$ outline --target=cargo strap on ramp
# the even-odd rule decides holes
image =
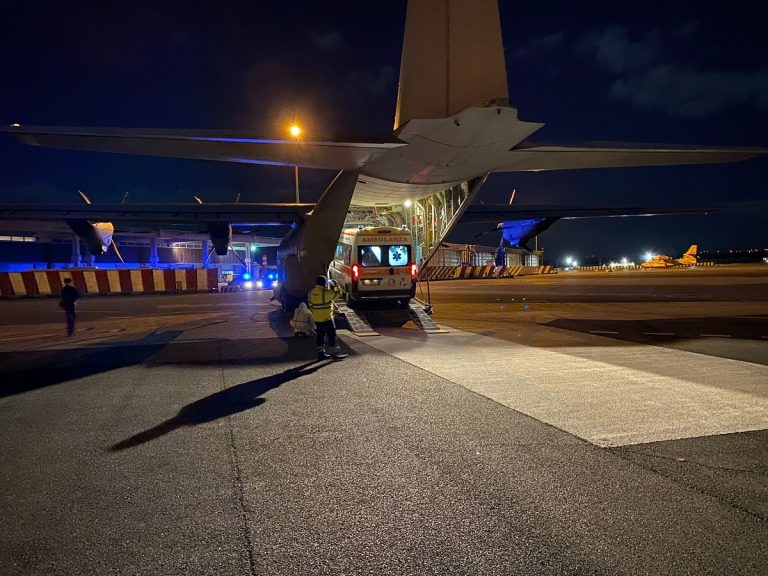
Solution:
[[[334,305],[338,313],[344,316],[351,331],[360,336],[378,336],[379,334],[375,332],[368,321],[363,314],[350,308],[344,303],[335,302]]]

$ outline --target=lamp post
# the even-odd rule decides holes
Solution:
[[[294,165],[295,185],[295,200],[297,204],[300,203],[299,184],[299,176],[298,165],[296,164]],[[299,137],[301,134],[301,129],[298,125],[294,124],[289,129],[291,135],[296,139],[297,143],[299,142]]]

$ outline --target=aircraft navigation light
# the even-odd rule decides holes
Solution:
[[[299,137],[301,133],[301,129],[298,125],[294,124],[289,128],[290,134],[294,137]]]
[[[404,203],[404,207],[406,208],[410,208],[412,205],[412,200],[408,199],[406,199]]]

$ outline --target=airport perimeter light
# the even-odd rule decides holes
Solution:
[[[299,179],[298,166],[297,164],[294,165],[295,183],[295,200],[297,204],[300,203],[299,184]],[[302,132],[301,128],[295,123],[290,126],[289,131],[292,137],[296,139],[297,143],[299,142],[299,138]]]

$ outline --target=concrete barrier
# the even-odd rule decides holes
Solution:
[[[213,269],[142,269],[110,270],[88,269],[54,270],[18,272],[0,272],[0,297],[6,298],[17,297],[37,297],[58,296],[66,278],[71,278],[73,284],[82,295],[129,294],[163,293],[170,292],[204,292],[216,290],[218,285],[218,270]]]
[[[422,281],[435,281],[457,279],[511,278],[521,275],[533,275],[555,273],[551,266],[535,266],[537,267],[519,265],[513,266],[499,266],[488,265],[484,266],[429,266],[424,268],[420,271],[419,278]]]

